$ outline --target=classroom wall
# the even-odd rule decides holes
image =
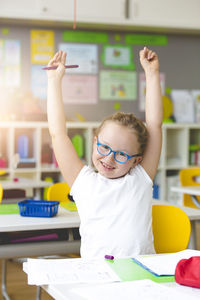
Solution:
[[[166,79],[166,87],[170,87],[172,89],[200,89],[200,60],[199,56],[200,52],[200,35],[168,34],[168,45],[164,46],[149,46],[158,53],[160,61],[160,71],[165,73]],[[0,25],[0,39],[17,39],[21,41],[21,50],[22,90],[30,90],[31,86],[31,75],[30,68],[31,64],[30,51],[30,29],[41,29],[54,30],[55,34],[55,45],[56,51],[58,43],[62,42],[62,32],[68,28],[58,28],[54,29],[53,27],[46,28],[34,26],[35,27],[17,25],[5,26],[9,29],[9,33],[6,37],[2,32],[3,25]],[[75,119],[75,113],[77,112],[82,114],[87,121],[99,121],[107,115],[112,113],[116,110],[113,107],[115,102],[120,102],[121,106],[120,110],[126,112],[133,112],[142,119],[144,119],[144,112],[139,111],[138,105],[138,101],[106,101],[98,100],[99,103],[90,105],[71,104],[65,105],[65,110],[66,114],[69,119]],[[137,73],[142,71],[139,61],[139,51],[144,45],[136,45],[132,47],[134,55],[134,62],[136,66]],[[124,32],[117,32],[107,31],[109,34],[109,43],[115,43],[113,34],[120,33],[123,42]],[[112,68],[105,68],[99,58],[99,70],[105,69],[112,70]],[[41,101],[44,111],[46,111],[46,101]],[[99,43],[99,57],[102,50],[102,45]]]

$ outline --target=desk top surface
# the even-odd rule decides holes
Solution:
[[[171,187],[171,191],[176,192],[188,194],[198,196],[200,196],[200,185],[198,186],[175,186]]]
[[[69,211],[59,206],[58,214],[54,217],[49,218],[29,217],[23,217],[17,214],[1,215],[0,220],[0,232],[4,232],[21,231],[46,229],[65,228],[72,228],[79,227],[80,223],[80,219],[76,211]],[[195,209],[182,206],[178,206],[185,211],[188,216],[190,220],[200,220],[200,209]],[[171,204],[167,202],[157,200],[153,200],[153,204]]]
[[[20,180],[16,182],[12,180],[1,180],[0,183],[2,185],[3,189],[16,189],[33,188],[37,188],[48,187],[53,184],[52,183],[52,182],[45,181],[39,180],[20,179],[18,179]]]
[[[77,212],[75,211],[72,212],[65,209],[61,207],[59,207],[59,209],[58,214],[54,217],[49,218],[31,217],[23,217],[17,214],[3,215],[0,216],[0,232],[24,231],[31,230],[53,229],[58,228],[70,228],[79,227],[80,223],[80,220]]]

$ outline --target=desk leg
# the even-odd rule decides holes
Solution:
[[[7,300],[11,300],[9,296],[8,295],[6,287],[6,260],[2,260],[2,294],[4,299]]]
[[[36,300],[40,300],[41,292],[41,287],[39,286],[37,286],[36,296]]]
[[[191,220],[191,231],[190,240],[188,245],[188,249],[194,249],[195,251],[196,247],[196,231],[195,224],[195,220]]]

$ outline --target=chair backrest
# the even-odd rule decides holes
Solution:
[[[179,175],[181,186],[200,186],[200,182],[196,181],[196,177],[200,177],[200,168],[188,168],[180,170]],[[197,207],[193,202],[191,196],[187,194],[184,194],[183,198],[183,202],[184,206],[192,207],[193,208],[197,208]],[[197,196],[196,198],[199,202],[200,204],[200,196]]]
[[[62,182],[58,183],[55,183],[48,188],[47,195],[47,200],[52,201],[68,202],[70,202],[69,198],[68,197],[69,191],[70,193],[70,188],[66,182]]]
[[[191,226],[189,218],[186,214],[181,208],[170,205],[161,205],[157,204],[152,206],[152,221],[154,240],[154,245],[156,253],[169,253],[181,251],[186,249],[188,245],[190,237],[191,230]]]
[[[0,185],[0,203],[1,203],[3,196],[3,189],[1,183]]]

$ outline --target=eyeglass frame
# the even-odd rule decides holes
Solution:
[[[114,160],[119,163],[125,163],[129,160],[134,157],[142,156],[142,154],[140,153],[136,154],[131,156],[126,153],[122,151],[117,151],[111,150],[113,149],[109,146],[105,144],[99,142],[99,139],[97,135],[97,150],[100,155],[104,156],[108,156],[112,153],[114,153]],[[108,147],[109,151],[108,155],[107,153],[106,155],[101,153],[98,149],[99,145],[100,146],[102,145]],[[116,153],[121,153],[126,156],[127,160],[123,162],[118,161],[116,158]]]

